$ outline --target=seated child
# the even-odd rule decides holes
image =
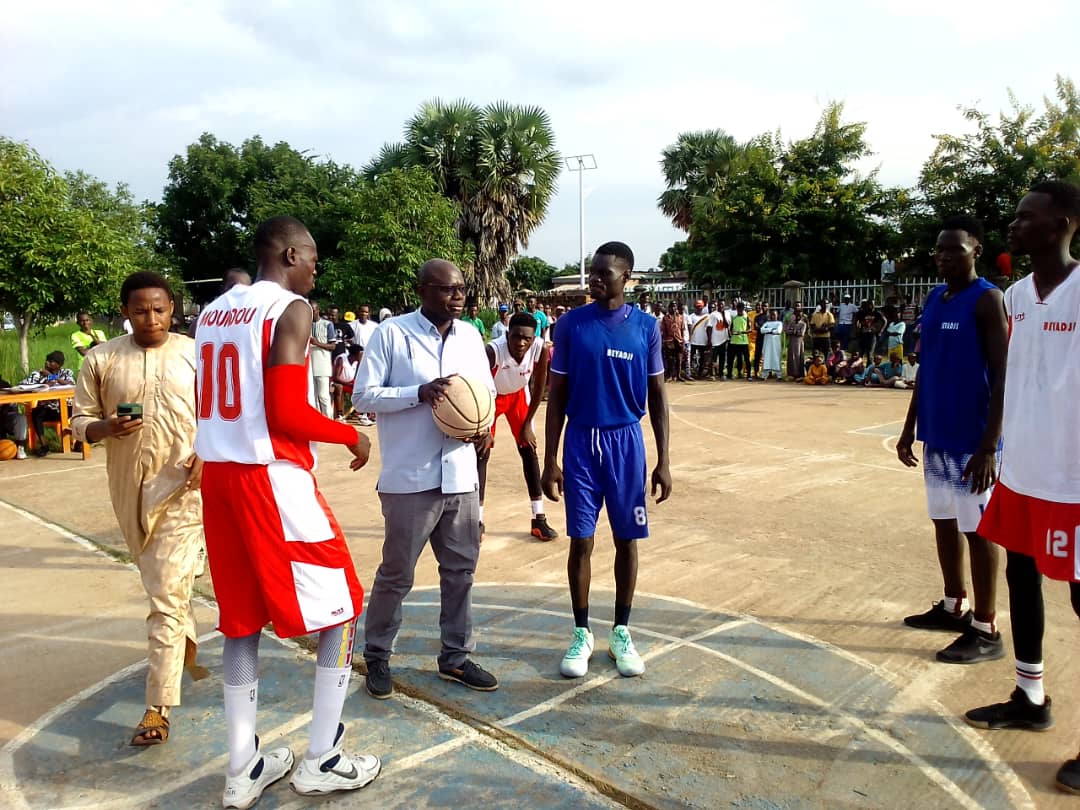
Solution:
[[[865,363],[860,351],[856,350],[849,353],[848,359],[837,364],[837,383],[842,384],[849,383],[853,384],[859,382],[856,378],[858,375],[862,375],[865,371]]]
[[[825,385],[829,383],[829,374],[828,369],[825,364],[824,359],[820,353],[814,353],[811,364],[807,370],[804,379],[805,384],[810,385]]]
[[[832,345],[832,350],[825,359],[825,364],[828,371],[828,376],[832,379],[838,379],[838,365],[843,363],[847,359],[844,351],[842,350],[840,341],[834,341]]]
[[[868,377],[865,383],[866,385],[892,387],[894,382],[900,378],[900,368],[889,360],[884,358],[880,355],[875,355],[874,364],[868,371]]]
[[[902,389],[914,389],[919,365],[915,353],[913,353],[908,355],[907,360],[902,367],[900,378],[894,381],[894,387]]]

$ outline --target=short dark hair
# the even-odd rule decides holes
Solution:
[[[508,327],[512,329],[517,326],[526,327],[535,329],[537,323],[535,318],[530,314],[526,312],[518,312],[511,317],[508,323]]]
[[[972,216],[960,214],[962,215],[953,215],[945,218],[942,223],[941,230],[957,230],[964,231],[982,245],[985,235],[983,226],[980,220]]]
[[[46,355],[46,362],[53,362],[62,366],[65,361],[65,356],[62,351],[56,350]]]
[[[292,216],[276,216],[262,222],[257,228],[254,239],[254,244],[256,255],[259,259],[283,249],[299,235],[305,235],[308,231],[304,223]]]
[[[164,290],[168,296],[170,301],[174,301],[174,295],[171,287],[166,279],[158,273],[150,271],[138,271],[128,276],[122,284],[120,292],[121,304],[126,307],[132,294],[137,291],[144,289],[158,288]]]
[[[611,241],[605,243],[596,249],[595,254],[612,256],[624,262],[631,271],[634,267],[634,256],[632,250],[624,243],[616,241]]]
[[[76,319],[78,319],[85,315],[90,316],[89,312],[85,310],[82,310],[76,313]]]
[[[1038,183],[1031,187],[1030,192],[1045,194],[1050,197],[1052,205],[1070,217],[1080,217],[1080,186],[1068,182],[1056,180],[1051,180]]]

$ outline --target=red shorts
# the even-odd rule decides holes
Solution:
[[[528,388],[527,386],[512,394],[497,395],[495,401],[495,415],[492,422],[491,431],[493,438],[496,430],[496,421],[500,415],[505,415],[508,422],[516,443],[520,443],[520,438],[530,406]]]
[[[1055,580],[1080,582],[1080,504],[1054,502],[1023,495],[1011,490],[999,481],[995,486],[978,528],[978,533],[1005,548],[1034,558],[1041,573]]]
[[[276,635],[289,639],[345,623],[362,613],[363,595],[343,533],[316,485],[313,474],[292,463],[279,461],[268,465],[206,462],[202,474],[203,517],[208,559],[219,609],[219,631],[231,639],[251,635],[272,621]]]

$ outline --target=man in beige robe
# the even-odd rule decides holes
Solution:
[[[197,632],[190,598],[202,541],[202,500],[198,484],[202,466],[193,453],[196,424],[195,379],[195,343],[188,337],[168,332],[172,314],[172,295],[165,280],[153,273],[135,273],[126,280],[121,293],[124,315],[131,320],[133,332],[92,348],[87,354],[77,382],[72,429],[79,441],[105,441],[111,503],[151,604],[147,624],[149,666],[146,685],[146,712],[132,740],[132,745],[156,745],[167,741],[169,709],[181,703],[181,678],[185,665],[194,678],[208,673],[195,664]],[[142,405],[142,416],[117,415],[120,404]]]

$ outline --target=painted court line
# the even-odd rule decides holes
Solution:
[[[0,477],[0,483],[34,477],[63,473],[73,471],[82,471],[101,468],[106,466],[103,462],[96,464],[68,467],[50,470],[27,473],[4,477]]]

